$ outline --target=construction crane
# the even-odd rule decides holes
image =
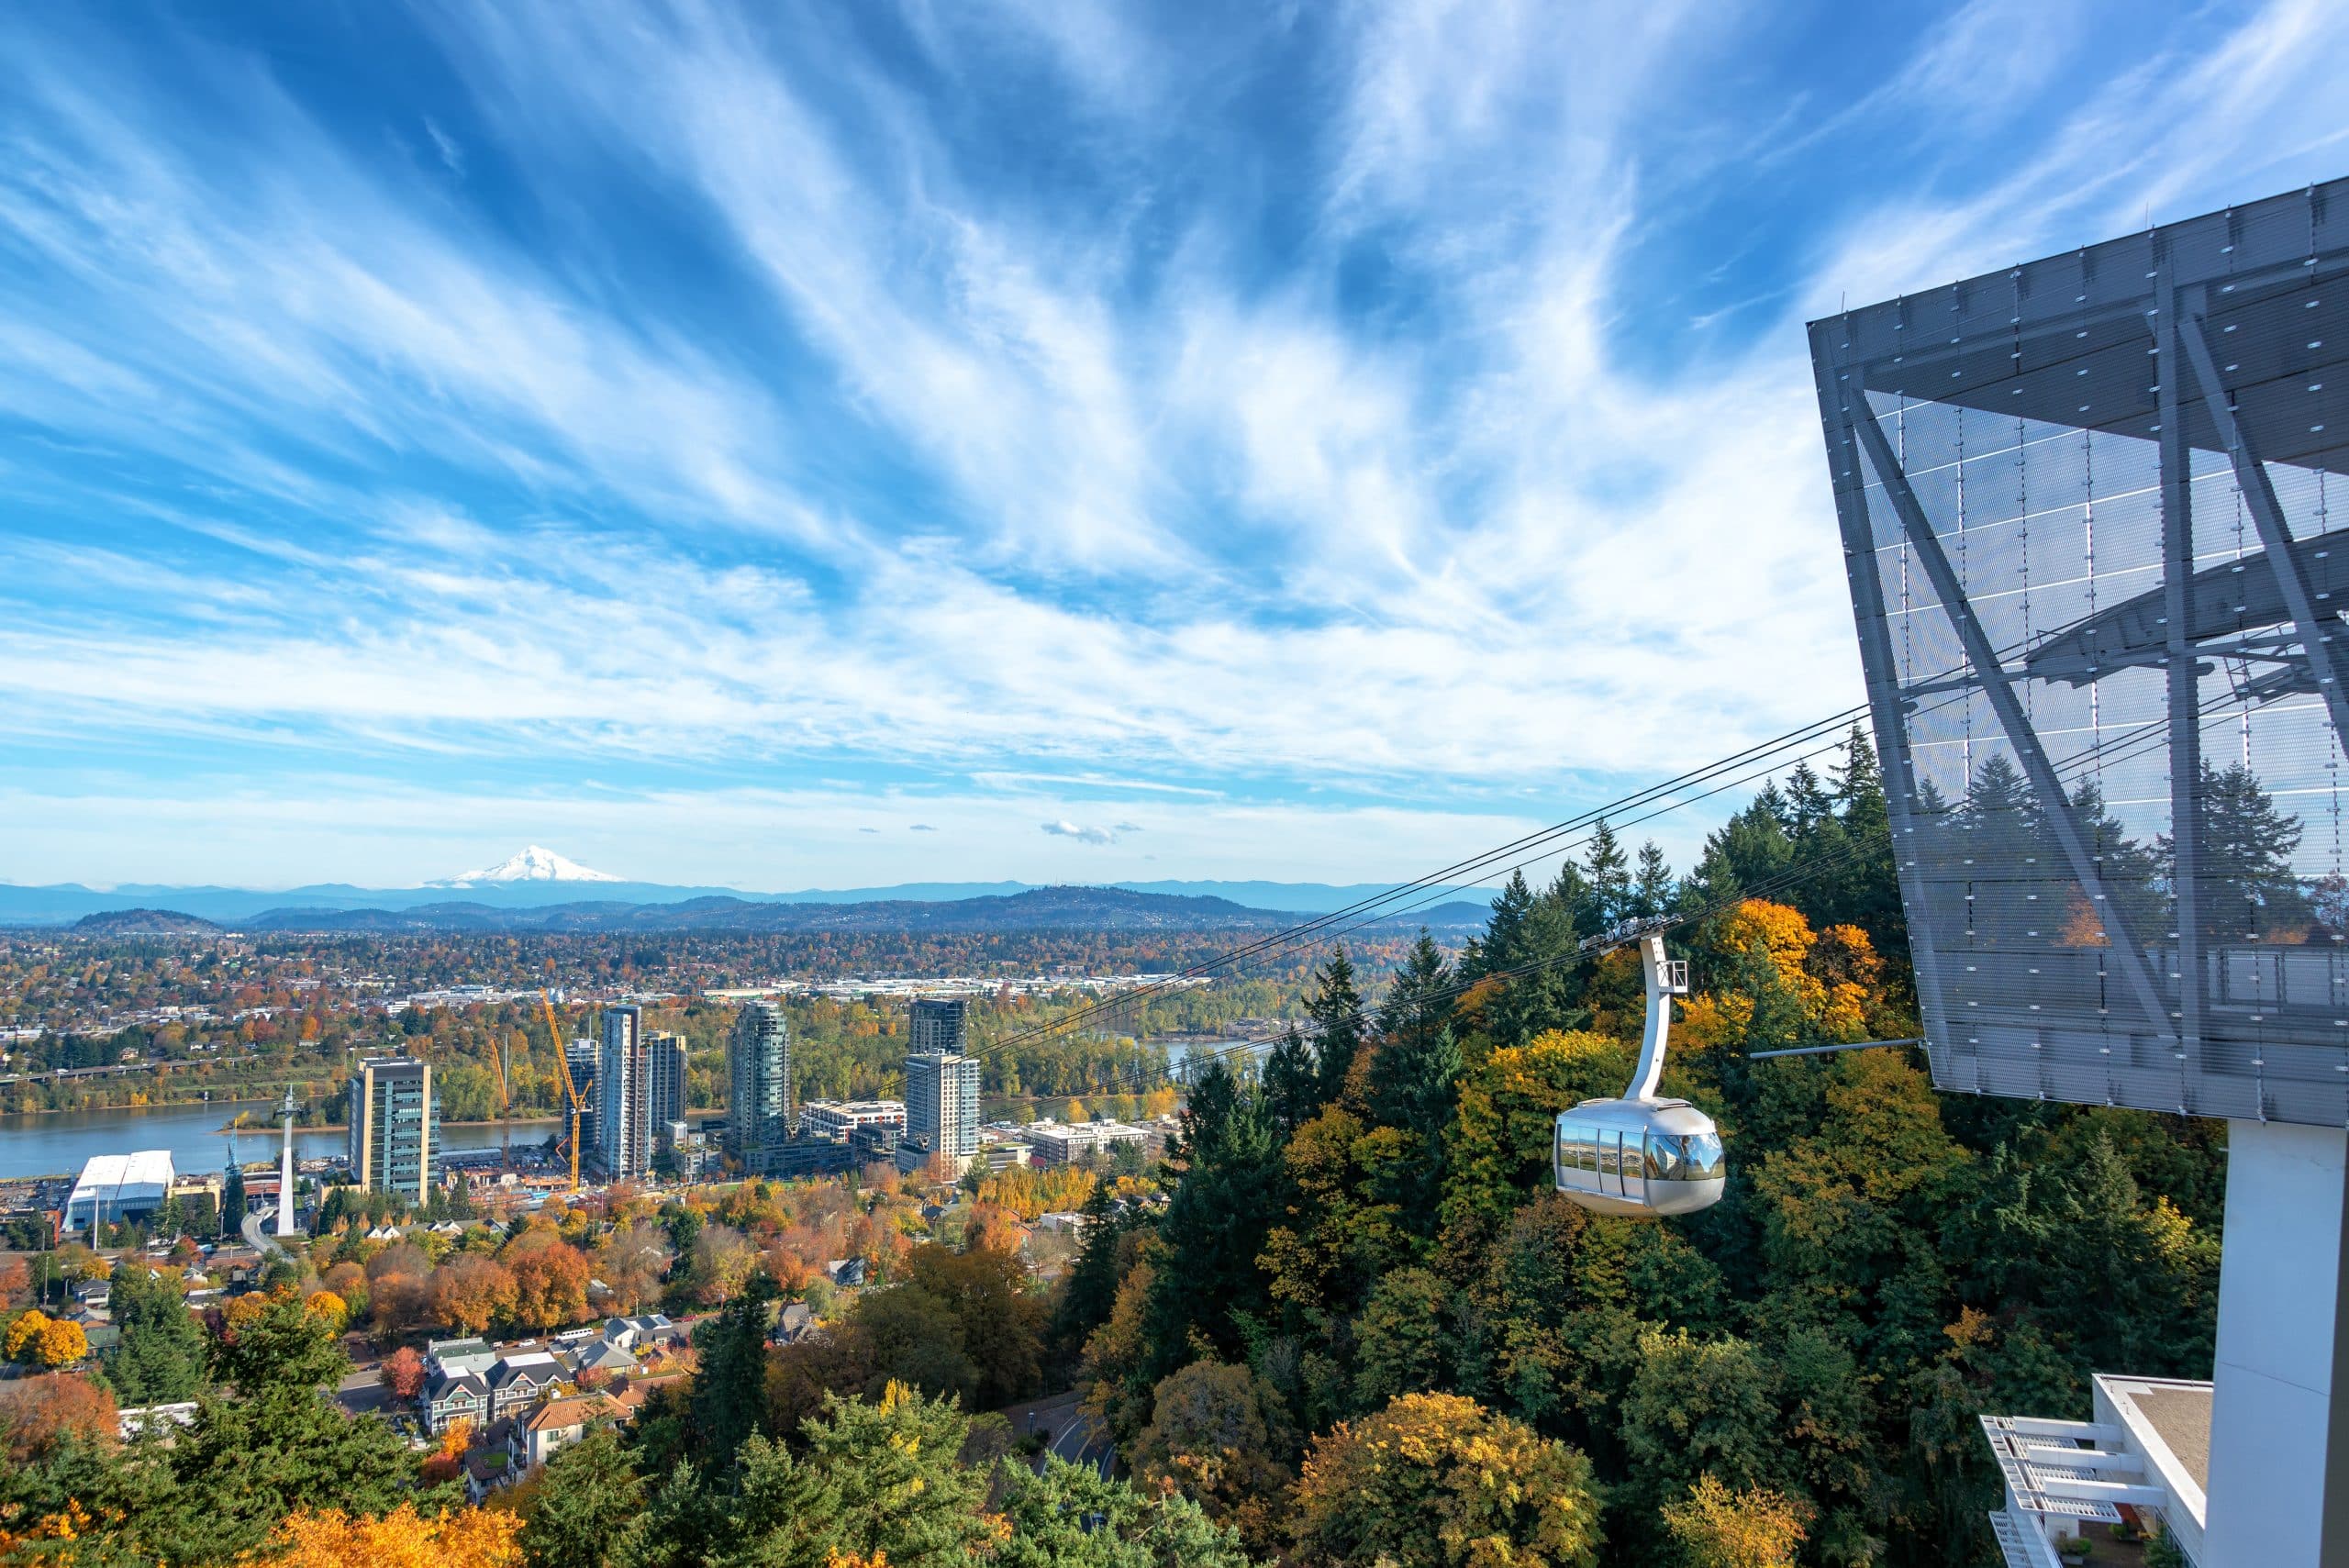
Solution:
[[[510,1110],[507,1060],[505,1050],[494,1029],[490,1035],[490,1044],[496,1071],[498,1094],[497,1108],[501,1129],[501,1171],[511,1171],[510,1131]]]
[[[580,1186],[579,1171],[582,1111],[580,1097],[570,1072],[559,1019],[548,991],[540,992],[542,1006],[569,1112],[569,1167],[570,1191],[576,1192]]]

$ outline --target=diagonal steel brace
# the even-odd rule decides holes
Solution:
[[[2179,336],[2202,390],[2203,404],[2229,453],[2239,487],[2255,525],[2301,647],[2301,657],[2324,701],[2342,747],[2349,751],[2349,657],[2345,657],[2339,618],[2319,613],[2302,563],[2293,551],[2294,540],[2268,473],[2234,413],[2210,350],[2200,316],[2188,313],[2179,325]]]
[[[2047,806],[2046,818],[2111,943],[2112,957],[2157,1035],[2176,1040],[2176,1027],[2156,987],[2143,953],[2118,902],[2110,897],[2066,796],[2013,688],[2011,680],[1977,617],[1875,415],[1864,403],[1858,411],[1845,405],[1840,411],[1866,452],[1953,626],[2034,792]]]

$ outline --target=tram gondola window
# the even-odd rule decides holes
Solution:
[[[1713,1180],[1722,1176],[1724,1164],[1723,1142],[1718,1133],[1689,1134],[1686,1140],[1687,1172],[1684,1179],[1695,1181]]]

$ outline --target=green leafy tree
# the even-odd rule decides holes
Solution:
[[[1245,1366],[1199,1361],[1161,1381],[1154,1391],[1152,1418],[1132,1448],[1135,1473],[1147,1485],[1169,1485],[1199,1505],[1213,1521],[1234,1528],[1252,1551],[1275,1555],[1286,1532],[1284,1498],[1295,1477],[1298,1439],[1281,1396],[1261,1375]]]
[[[1357,1407],[1374,1410],[1401,1395],[1430,1391],[1445,1381],[1450,1292],[1437,1274],[1423,1269],[1407,1268],[1386,1274],[1374,1288],[1354,1329],[1358,1362],[1353,1384]]]
[[[1153,1494],[1052,1456],[1040,1474],[1020,1467],[1004,1470],[1000,1510],[1011,1531],[993,1558],[1005,1568],[1250,1568],[1251,1559],[1234,1529],[1215,1523],[1198,1505],[1179,1493]]]

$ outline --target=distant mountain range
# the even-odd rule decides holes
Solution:
[[[1271,929],[1350,906],[1385,891],[1381,884],[1167,882],[1095,887],[1036,887],[1020,884],[914,884],[892,887],[768,895],[544,875],[481,883],[452,898],[450,885],[387,890],[324,884],[279,892],[217,887],[128,886],[102,893],[75,885],[25,887],[0,884],[0,926],[67,926],[101,934],[175,934],[213,927],[250,930],[762,930]],[[1430,905],[1382,918],[1377,928],[1455,929],[1481,925],[1489,912],[1489,890],[1431,887],[1405,901]]]

